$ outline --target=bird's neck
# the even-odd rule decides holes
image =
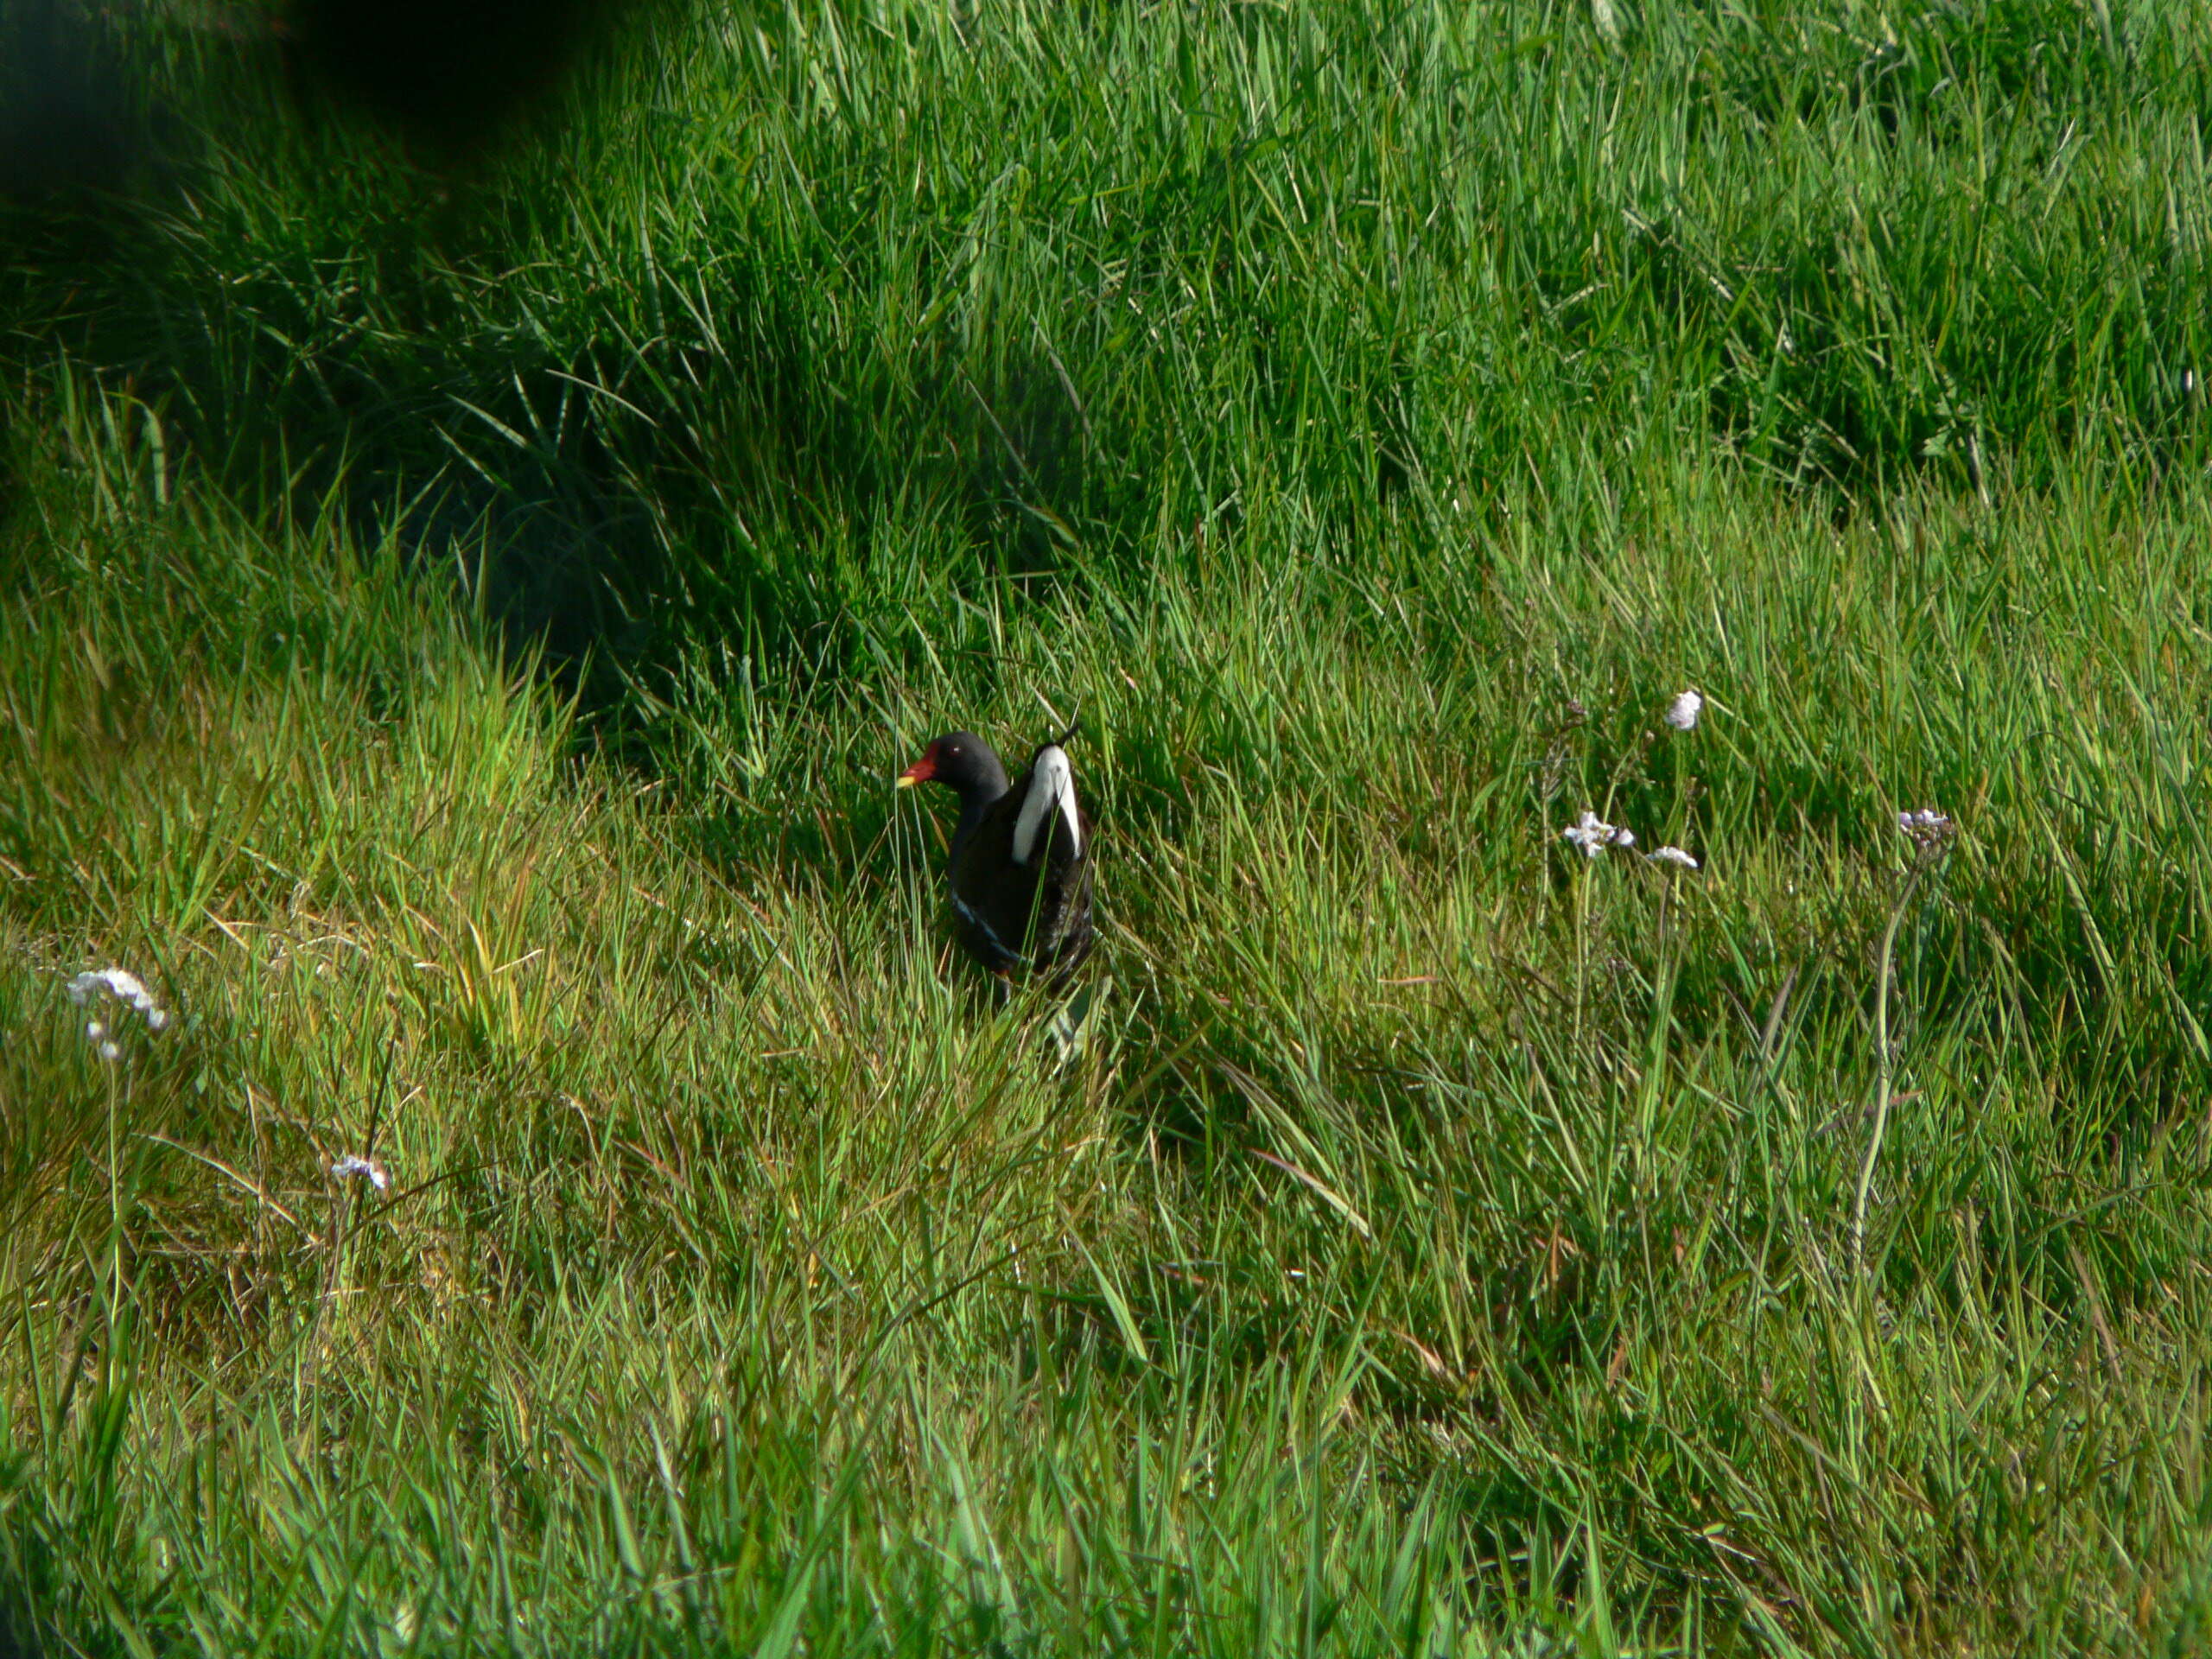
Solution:
[[[988,768],[987,775],[958,791],[962,808],[952,835],[950,849],[956,859],[991,809],[1007,794],[1009,785],[1001,768]]]
[[[976,795],[963,799],[961,810],[952,835],[950,847],[955,857],[976,830],[992,803]]]

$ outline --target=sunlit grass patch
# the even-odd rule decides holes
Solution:
[[[1746,16],[1548,8],[702,13],[576,93],[582,118],[445,179],[343,124],[296,130],[194,46],[156,84],[213,121],[190,181],[94,268],[30,232],[1,288],[11,404],[0,576],[0,1630],[64,1650],[896,1653],[2184,1653],[2206,1617],[2203,1455],[2212,619],[2202,588],[2199,48],[2182,14],[2048,6]],[[1046,995],[994,996],[950,946],[938,886],[948,821],[891,785],[925,738],[961,723],[1014,753],[1081,716],[1073,765],[1096,828],[1103,943],[1077,1042]]]

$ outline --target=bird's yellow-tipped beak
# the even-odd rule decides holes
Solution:
[[[919,780],[910,772],[901,774],[895,779],[895,787],[903,790],[914,786]]]

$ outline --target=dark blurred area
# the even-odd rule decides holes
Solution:
[[[561,124],[588,118],[584,69],[607,66],[633,28],[682,11],[690,0],[0,0],[0,520],[22,501],[12,430],[33,413],[44,367],[58,359],[145,401],[235,499],[305,510],[335,499],[366,540],[390,530],[405,499],[410,537],[497,546],[488,582],[505,622],[572,658],[601,636],[611,570],[647,557],[626,542],[610,486],[573,454],[499,454],[499,466],[452,469],[411,441],[462,406],[492,409],[531,366],[508,345],[479,362],[466,340],[430,334],[384,354],[359,349],[344,276],[331,292],[313,286],[331,266],[306,257],[307,288],[283,281],[235,290],[223,284],[262,265],[203,237],[205,223],[186,211],[217,147],[238,162],[291,130],[331,165],[350,169],[373,204],[336,258],[361,260],[379,302],[404,312],[426,243],[463,262],[475,245],[474,187]],[[316,227],[276,220],[292,257],[315,246]]]
[[[645,8],[632,0],[0,0],[0,197],[20,205],[128,193],[162,175],[189,131],[148,105],[141,53],[194,40],[278,82],[299,119],[362,117],[403,140],[419,162],[456,162],[509,134],[618,23]]]
[[[296,0],[278,20],[303,92],[335,98],[441,151],[466,150],[498,136],[537,98],[555,89],[581,51],[591,46],[628,6],[609,0]]]
[[[0,0],[0,198],[20,203],[120,190],[126,185],[137,146],[132,141],[128,78],[103,17],[72,0]]]

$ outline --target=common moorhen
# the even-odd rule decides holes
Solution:
[[[957,937],[968,953],[991,972],[1006,976],[1029,969],[1054,986],[1064,982],[1090,953],[1094,943],[1090,824],[1078,806],[1070,764],[1063,746],[1071,733],[1038,747],[1027,771],[1010,788],[1003,766],[991,748],[972,732],[956,732],[937,738],[897,780],[901,788],[931,780],[950,787],[960,799],[961,811],[952,837],[945,877]]]

